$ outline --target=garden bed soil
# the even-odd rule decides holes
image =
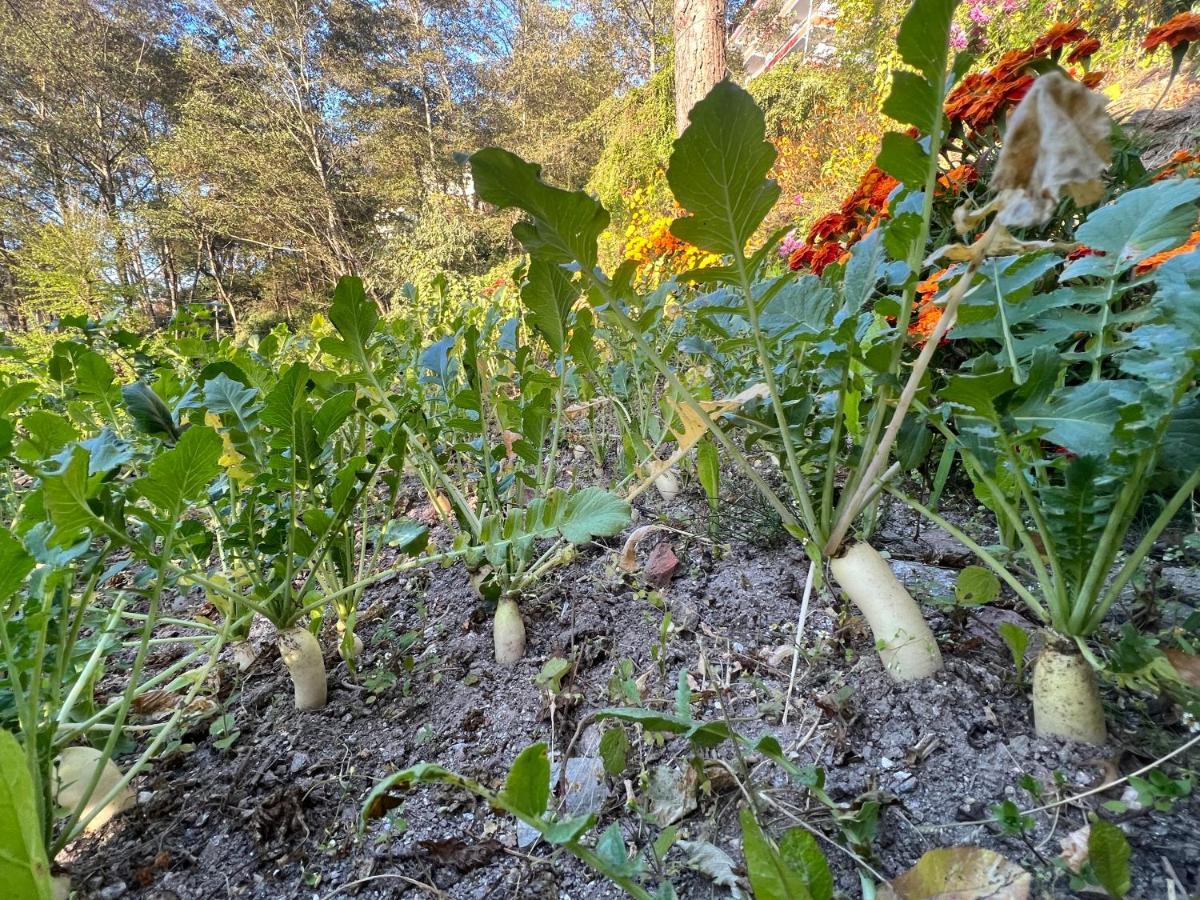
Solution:
[[[787,724],[780,721],[791,666],[788,655],[807,563],[794,543],[718,545],[671,535],[680,566],[670,585],[652,594],[639,577],[618,571],[614,554],[597,546],[554,575],[538,598],[523,605],[530,641],[525,659],[510,669],[493,663],[490,629],[462,567],[421,569],[367,591],[360,631],[367,645],[356,684],[329,642],[330,696],[325,710],[298,713],[281,663],[271,647],[245,676],[224,668],[224,705],[240,733],[222,750],[200,721],[177,748],[136,780],[138,804],[97,833],[78,840],[63,857],[82,897],[157,900],[240,897],[265,899],[330,897],[603,898],[622,893],[564,852],[520,843],[514,821],[464,793],[440,786],[417,787],[359,834],[361,803],[378,779],[420,761],[435,762],[496,788],[521,749],[544,740],[555,754],[594,755],[599,729],[580,722],[609,702],[609,682],[620,659],[631,659],[646,705],[669,708],[680,668],[687,670],[695,689],[694,717],[729,720],[744,734],[772,733],[797,764],[821,767],[832,799],[849,805],[878,800],[881,810],[871,863],[884,876],[898,876],[931,847],[973,844],[997,850],[1035,873],[1034,896],[1069,896],[1068,879],[1048,861],[1060,854],[1060,840],[1085,823],[1088,810],[1121,794],[1119,787],[1035,816],[1037,828],[1024,839],[975,822],[1002,800],[1034,805],[1017,781],[1028,774],[1045,786],[1047,799],[1078,793],[1144,765],[1189,735],[1152,729],[1147,718],[1113,707],[1111,745],[1100,750],[1036,738],[1008,650],[995,635],[999,620],[1035,625],[1003,602],[951,617],[925,607],[945,655],[946,669],[928,681],[898,686],[883,671],[862,622],[823,593],[813,598]],[[1135,897],[1166,897],[1171,873],[1189,894],[1200,891],[1200,803],[1190,798],[1167,813],[1145,812],[1128,817]],[[956,568],[969,562],[952,542],[899,516],[880,533],[902,579],[920,600],[951,596]],[[686,764],[687,749],[679,739],[640,745],[635,739],[629,775],[591,786],[602,797],[601,828],[618,821],[628,842],[645,848],[659,832],[626,807],[628,793],[641,796],[637,768]],[[679,822],[681,839],[711,841],[740,863],[739,790],[730,780],[715,777],[699,786],[697,807]],[[754,782],[800,819],[834,837],[829,814],[773,764],[751,759]],[[678,849],[666,861],[680,898],[725,897],[730,891],[683,867]],[[551,655],[577,661],[553,709],[534,678]],[[856,866],[845,852],[824,843],[840,892],[860,896]],[[708,755],[737,762],[726,744]],[[767,818],[775,830],[794,824],[781,815]],[[639,562],[660,538],[654,536],[639,549]],[[659,641],[666,609],[673,623]]]

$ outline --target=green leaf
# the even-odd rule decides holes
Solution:
[[[697,475],[711,507],[714,512],[719,508],[720,484],[720,465],[719,454],[715,443],[710,436],[704,436],[696,446],[696,459]]]
[[[1131,848],[1124,834],[1118,826],[1098,817],[1094,817],[1091,822],[1088,839],[1088,860],[1097,879],[1111,897],[1120,900],[1129,892],[1131,885],[1130,866]]]
[[[1013,412],[1013,420],[1026,433],[1040,433],[1043,439],[1064,448],[1071,453],[1079,456],[1092,455],[1103,457],[1108,455],[1114,447],[1114,434],[1122,405],[1133,399],[1130,394],[1130,385],[1112,381],[1095,381],[1060,388],[1044,401],[1034,397]]]
[[[1001,622],[997,627],[1000,636],[1010,651],[1017,673],[1018,682],[1022,681],[1025,664],[1025,656],[1030,638],[1029,633],[1018,625],[1008,622]]]
[[[135,481],[134,486],[138,493],[161,510],[177,516],[186,502],[199,498],[210,482],[218,475],[220,468],[218,461],[222,452],[222,440],[216,431],[207,427],[191,427],[184,433],[175,447],[158,456],[150,465],[148,473]]]
[[[803,879],[785,863],[780,853],[763,832],[752,810],[747,807],[742,809],[740,815],[743,843],[743,851],[746,861],[746,867],[755,900],[808,900],[811,895]]]
[[[595,715],[596,720],[615,719],[640,725],[648,731],[653,732],[665,732],[675,734],[684,734],[692,730],[695,723],[672,716],[636,707],[627,708],[609,708],[598,711]]]
[[[101,477],[89,477],[89,454],[86,449],[76,446],[72,451],[68,462],[56,473],[43,478],[43,500],[47,516],[54,525],[55,531],[53,543],[57,546],[65,546],[79,541],[84,533],[103,521],[92,511],[89,502]]]
[[[25,578],[34,568],[34,560],[17,537],[7,528],[0,528],[0,606],[22,586]]]
[[[571,818],[545,823],[540,830],[541,837],[551,844],[560,845],[571,843],[576,841],[595,824],[596,814],[587,814]]]
[[[518,811],[533,817],[539,817],[546,811],[550,795],[550,766],[545,743],[538,742],[522,751],[514,762],[508,774],[502,796],[505,801]]]
[[[141,380],[122,387],[121,394],[126,408],[137,428],[148,435],[160,437],[172,443],[178,439],[180,434],[179,428],[169,408],[149,385]]]
[[[785,863],[791,870],[799,874],[807,887],[812,900],[831,900],[833,894],[834,882],[827,860],[815,838],[807,831],[797,826],[784,831],[779,840],[779,852]]]
[[[379,320],[379,312],[376,304],[367,297],[361,279],[353,276],[345,276],[339,280],[334,292],[334,299],[329,312],[329,318],[342,340],[327,338],[321,341],[322,350],[357,364],[365,370],[370,368],[366,350],[368,342]]]
[[[615,822],[603,832],[596,845],[595,852],[611,873],[620,876],[634,876],[641,870],[640,859],[636,856],[632,857],[628,855],[619,824]]]
[[[881,149],[875,162],[881,169],[911,188],[920,188],[924,183],[929,170],[930,161],[929,156],[916,139],[904,134],[893,132],[886,132],[883,137]]]
[[[513,233],[531,256],[552,263],[578,262],[590,271],[597,265],[597,238],[609,223],[609,215],[597,201],[583,192],[573,192],[549,186],[541,180],[541,167],[524,161],[518,156],[497,148],[488,148],[471,155],[470,162],[475,190],[480,198],[502,209],[517,208],[527,214],[532,221],[519,223],[513,227]]]
[[[891,90],[882,107],[884,113],[898,122],[915,126],[924,134],[930,133],[935,122],[938,100],[933,85],[927,79],[916,73],[897,69],[893,74]]]
[[[676,236],[706,251],[722,254],[742,254],[745,245],[777,201],[781,188],[766,176],[777,157],[773,145],[766,140],[763,114],[749,94],[731,81],[723,80],[692,108],[689,126],[675,143],[666,176],[675,198],[691,215],[674,220],[670,230]]]
[[[984,605],[991,602],[999,595],[1000,585],[998,578],[991,570],[977,565],[970,565],[961,570],[955,584],[956,601],[961,605],[968,606]]]
[[[34,381],[25,381],[11,384],[0,391],[0,419],[5,419],[9,417],[38,391]]]
[[[1096,209],[1076,231],[1076,239],[1094,250],[1103,251],[1104,255],[1089,255],[1076,260],[1061,273],[1061,280],[1094,275],[1116,277],[1151,255],[1181,245],[1195,225],[1197,216],[1195,202],[1200,196],[1200,180],[1167,180],[1126,192],[1111,203]]]
[[[0,881],[7,896],[24,900],[50,900],[52,895],[49,865],[41,837],[36,795],[23,750],[15,737],[7,731],[0,729]]]
[[[921,72],[932,84],[940,84],[944,79],[948,59],[951,24],[959,0],[915,0],[903,20],[897,38],[897,47],[904,62]]]
[[[525,318],[526,324],[543,337],[555,356],[561,356],[567,343],[568,320],[572,307],[579,295],[579,290],[572,281],[570,276],[561,266],[537,259],[530,262],[526,283],[521,288],[520,296],[528,312]]]
[[[616,777],[624,772],[628,764],[628,753],[630,746],[628,738],[623,727],[617,726],[607,729],[602,736],[599,747],[599,753],[604,765],[605,773],[611,777]],[[0,594],[0,600],[4,595]]]
[[[75,428],[66,418],[45,410],[35,410],[24,417],[21,421],[21,426],[26,432],[28,436],[17,445],[15,452],[17,458],[25,462],[34,462],[48,458],[79,436]]]
[[[577,545],[586,543],[597,537],[604,537],[616,534],[629,524],[632,510],[628,502],[601,488],[593,486],[573,494],[567,503],[563,516],[557,527],[562,536],[571,543]]]

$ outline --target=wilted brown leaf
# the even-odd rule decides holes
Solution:
[[[1165,656],[1177,673],[1184,684],[1196,689],[1200,689],[1200,657],[1173,649],[1167,649],[1163,651]]]
[[[882,900],[1026,900],[1030,895],[1031,875],[998,853],[978,847],[936,848],[925,853],[911,869],[881,887],[877,895]]]
[[[473,843],[468,843],[458,837],[440,840],[423,840],[418,843],[424,852],[440,864],[450,866],[460,871],[469,871],[483,866],[497,853],[503,851],[503,846],[496,839],[489,839]]]
[[[1111,122],[1105,110],[1105,98],[1059,72],[1051,71],[1038,78],[1011,116],[992,182],[1000,201],[998,220],[1002,225],[1018,227],[1041,224],[1051,216],[1060,198],[1064,193],[1081,205],[1095,202],[1104,196],[1100,176],[1111,160],[1110,134]]]

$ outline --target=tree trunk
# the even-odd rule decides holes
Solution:
[[[676,130],[679,135],[688,125],[688,115],[695,103],[702,99],[725,74],[725,57],[724,0],[674,0],[674,39]]]

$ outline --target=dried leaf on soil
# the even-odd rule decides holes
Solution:
[[[882,887],[878,893],[879,900],[1026,900],[1030,896],[1031,876],[1019,866],[992,851],[976,847],[937,848],[926,852],[911,869]]]

